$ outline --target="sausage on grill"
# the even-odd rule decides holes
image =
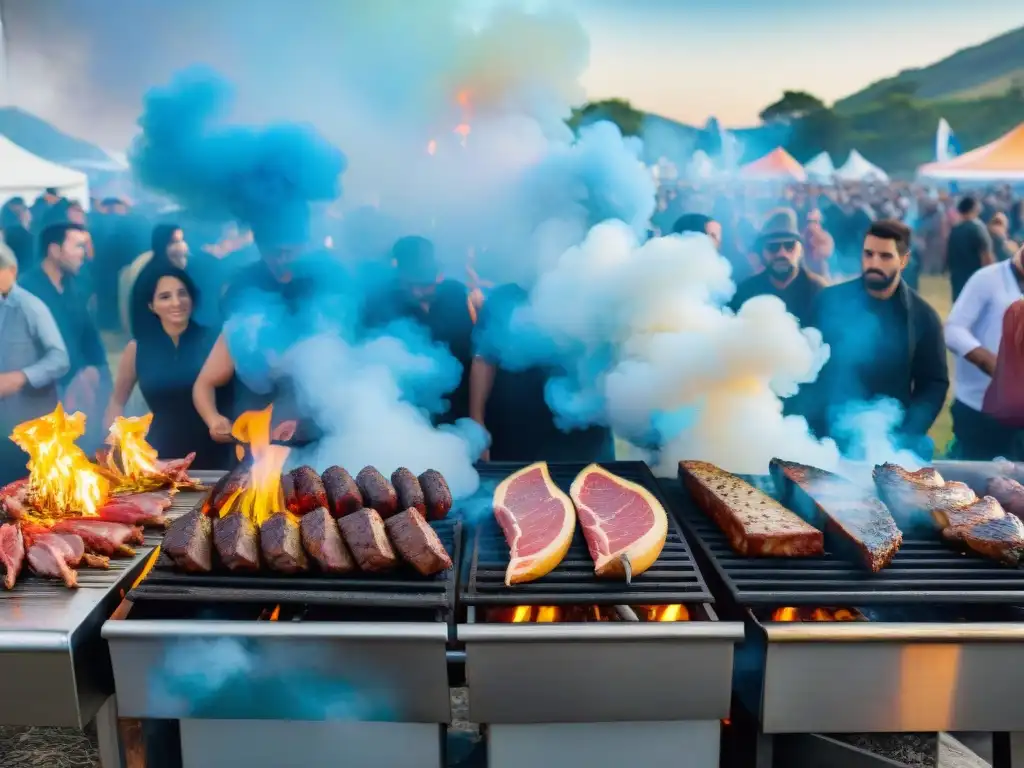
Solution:
[[[319,474],[310,466],[301,466],[291,472],[295,488],[296,507],[295,514],[303,515],[316,509],[327,507],[327,495]]]
[[[426,506],[424,493],[419,481],[412,471],[404,467],[400,467],[391,474],[391,482],[398,496],[399,508],[403,510],[414,508],[422,514],[426,514]]]
[[[371,508],[375,510],[385,519],[398,512],[398,498],[395,490],[387,479],[375,468],[370,465],[362,469],[357,476],[356,481],[365,503]]]
[[[322,480],[327,496],[328,503],[327,508],[334,518],[339,518],[357,511],[364,506],[363,497],[356,482],[344,468],[337,466],[331,466],[323,473]]]
[[[281,475],[280,482],[285,508],[294,514],[298,514],[298,502],[296,494],[294,478],[291,472],[286,472]]]
[[[450,490],[443,476],[437,470],[429,469],[420,475],[418,479],[424,493],[427,512],[426,517],[431,520],[440,520],[445,518],[451,509],[453,502]]]

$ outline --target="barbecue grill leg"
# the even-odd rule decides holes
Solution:
[[[100,761],[102,768],[123,768],[121,752],[116,701],[116,697],[111,695],[97,713],[95,720],[98,736]]]
[[[1007,733],[993,733],[993,768],[1024,768],[1024,732],[1015,732]]]

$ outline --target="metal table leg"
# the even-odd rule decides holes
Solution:
[[[100,759],[102,768],[123,768],[121,752],[116,700],[116,696],[111,696],[98,711],[95,720],[98,738]]]
[[[1024,732],[1015,732],[1007,733],[993,733],[993,768],[1024,768]]]

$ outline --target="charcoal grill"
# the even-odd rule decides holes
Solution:
[[[742,622],[720,622],[711,606],[712,598],[681,531],[671,516],[667,543],[657,562],[630,585],[596,579],[583,537],[578,532],[564,560],[555,570],[535,582],[507,587],[503,584],[509,549],[489,509],[474,530],[459,602],[467,606],[466,621],[457,627],[458,639],[465,644],[471,721],[488,725],[488,765],[493,768],[528,765],[586,765],[597,768],[627,764],[676,765],[684,754],[686,765],[701,768],[718,767],[721,719],[728,714],[734,643],[742,639]],[[692,621],[663,623],[578,623],[516,624],[486,623],[487,609],[517,605],[550,606],[589,605],[665,605],[680,603],[688,605]],[[607,462],[604,468],[649,490],[665,504],[652,473],[643,462]],[[517,463],[494,463],[481,466],[482,482],[491,486],[525,465]],[[550,463],[552,480],[566,491],[585,464]]]
[[[817,733],[882,733],[978,731],[1007,734],[1024,730],[1024,705],[1014,691],[1024,682],[1024,672],[1016,661],[1024,651],[1024,627],[1017,606],[1024,605],[1024,570],[1008,568],[948,548],[936,541],[907,539],[891,565],[879,574],[869,574],[834,556],[795,559],[743,558],[734,554],[720,531],[694,504],[679,480],[660,483],[696,548],[695,555],[707,576],[723,616],[744,621],[747,639],[737,651],[733,686],[738,704],[760,723],[757,766],[770,766],[775,736],[805,734],[806,760],[838,747],[825,743]],[[856,607],[870,620],[853,622],[772,622],[772,609],[785,606]],[[989,463],[934,464],[947,479],[960,479],[983,489],[985,477],[997,474]],[[1003,766],[1024,766],[1021,753],[1010,763],[1010,751],[1002,751]],[[803,765],[791,761],[801,750],[786,749],[787,765]],[[758,477],[755,484],[772,491],[771,479]]]
[[[102,629],[111,651],[120,717],[179,721],[183,768],[213,768],[244,761],[249,768],[277,768],[282,765],[335,766],[341,754],[347,767],[429,768],[442,766],[445,726],[451,719],[446,649],[453,635],[457,571],[453,569],[430,579],[402,569],[386,576],[236,575],[226,572],[200,575],[155,569],[127,595],[132,607],[122,619],[108,621]],[[432,524],[457,565],[461,544],[461,524],[453,518]],[[205,659],[211,670],[221,669],[227,675],[220,681],[191,681],[190,672],[175,668],[193,657]]]

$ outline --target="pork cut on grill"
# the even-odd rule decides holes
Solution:
[[[699,461],[681,461],[678,466],[682,480],[698,507],[708,515],[724,533],[734,551],[740,555],[766,557],[790,557],[820,555],[824,553],[824,538],[821,532],[771,497],[739,478],[710,463]]]
[[[927,468],[912,472],[892,463],[885,463],[874,467],[872,475],[880,497],[890,509],[914,519],[915,514],[943,508],[949,508],[971,503],[977,500],[977,496],[969,486],[960,482],[947,482],[935,469]]]
[[[1001,517],[971,525],[953,526],[945,529],[942,534],[948,540],[962,543],[975,552],[987,558],[1013,566],[1019,565],[1024,557],[1024,523],[1015,515],[1005,514]]]
[[[387,535],[383,519],[375,509],[365,508],[353,514],[341,518],[337,521],[343,537],[361,570],[372,573],[387,572],[397,565],[397,557]]]
[[[948,528],[975,525],[1002,518],[1006,513],[996,499],[990,496],[986,496],[980,499],[975,498],[973,502],[957,505],[932,508],[931,515],[940,531]]]
[[[303,516],[300,523],[300,528],[302,543],[306,552],[323,572],[340,574],[349,573],[356,569],[356,563],[343,540],[337,522],[326,508],[321,507]]]
[[[67,563],[69,547],[65,549],[66,545],[61,545],[49,539],[32,543],[28,548],[26,556],[30,569],[39,576],[47,578],[61,579],[68,588],[77,588],[77,574]]]
[[[260,554],[259,536],[256,527],[249,517],[236,511],[223,516],[215,518],[213,522],[213,540],[220,560],[230,571],[257,571],[260,567]]]
[[[770,463],[770,470],[778,488],[791,497],[791,505],[800,510],[808,505],[823,522],[826,533],[836,538],[839,550],[850,549],[871,572],[878,572],[892,561],[902,542],[902,534],[888,509],[882,502],[850,481],[836,474],[807,465],[773,458]]]
[[[285,511],[273,514],[260,528],[260,541],[263,557],[270,569],[287,574],[294,574],[308,570],[308,561],[302,546],[299,526],[294,517]]]
[[[398,512],[398,499],[396,491],[391,484],[375,467],[367,466],[362,469],[357,476],[356,481],[365,504],[379,513],[381,517],[386,518]]]
[[[400,467],[391,474],[391,482],[398,496],[399,508],[403,510],[414,508],[422,515],[426,515],[426,505],[424,492],[416,475],[406,467]]]
[[[100,520],[134,526],[159,527],[166,527],[168,521],[162,511],[155,511],[151,505],[143,507],[137,505],[126,498],[122,500],[116,498],[107,502],[96,511]]]
[[[142,544],[144,540],[143,528],[105,521],[94,518],[66,518],[56,522],[51,529],[55,532],[75,534],[81,536],[88,550],[100,555],[108,556],[132,557],[137,553],[128,545],[132,543]]]
[[[426,515],[429,520],[440,520],[446,518],[452,507],[453,501],[451,492],[445,479],[441,473],[432,469],[428,469],[417,478],[424,493],[427,511]]]
[[[171,524],[164,538],[162,549],[178,568],[188,572],[204,573],[212,571],[212,522],[199,508],[180,517]]]
[[[394,548],[405,562],[411,565],[423,576],[431,576],[452,567],[452,560],[437,534],[417,508],[410,507],[404,511],[387,519],[385,525],[387,533]]]
[[[6,523],[0,526],[0,561],[5,569],[4,585],[7,590],[13,589],[24,562],[25,550],[22,532],[18,524],[14,523]]]
[[[357,483],[344,468],[337,466],[331,466],[323,473],[322,478],[328,501],[327,508],[336,519],[357,511],[364,507],[363,497]]]

